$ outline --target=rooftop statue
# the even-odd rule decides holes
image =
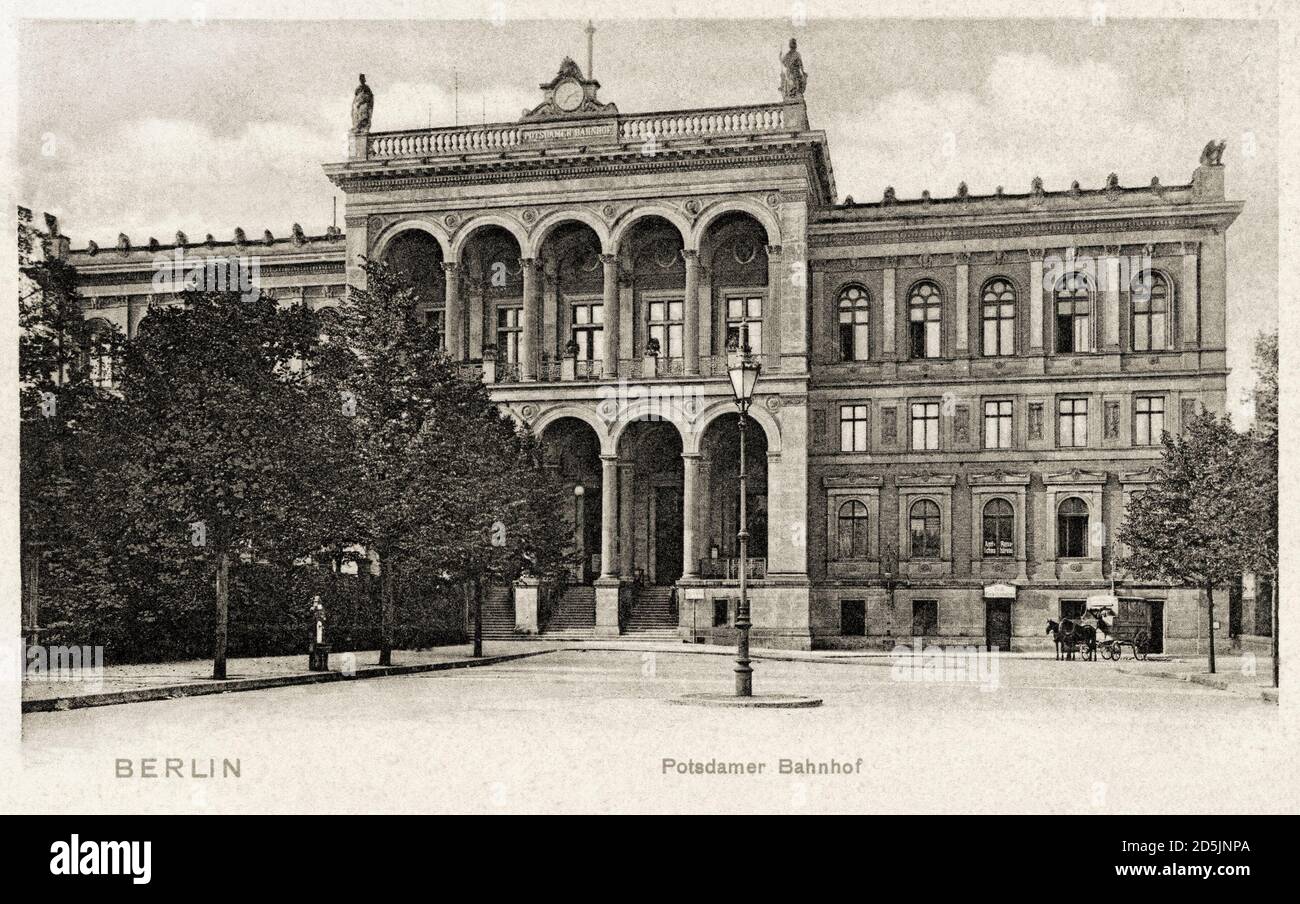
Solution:
[[[362,73],[359,77],[359,84],[354,93],[352,108],[352,131],[357,132],[369,132],[374,101],[372,90],[367,86],[365,77]]]
[[[801,56],[797,49],[797,40],[791,37],[788,50],[780,56],[782,67],[781,90],[783,97],[788,99],[801,98],[805,92],[807,81],[807,76],[803,66]]]
[[[1217,143],[1212,140],[1204,147],[1200,159],[1200,165],[1218,166],[1221,165],[1221,158],[1226,146],[1226,141],[1221,141]]]

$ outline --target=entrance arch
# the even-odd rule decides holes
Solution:
[[[621,486],[620,533],[621,574],[641,585],[674,585],[685,572],[685,530],[683,436],[671,422],[659,420],[642,420],[629,423],[620,434],[617,445]]]
[[[556,471],[565,490],[564,515],[572,526],[573,551],[576,559],[570,575],[571,582],[584,585],[591,583],[601,572],[602,504],[603,480],[600,437],[590,424],[576,417],[563,416],[553,420],[541,428],[539,434],[547,467]]]

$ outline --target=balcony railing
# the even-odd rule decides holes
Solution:
[[[732,581],[739,579],[739,558],[719,558],[717,559],[704,559],[700,561],[700,576],[707,579],[718,579]],[[759,580],[766,578],[767,558],[748,557],[746,563],[746,579]]]
[[[617,141],[621,143],[643,142],[652,137],[660,141],[694,138],[705,138],[787,131],[793,127],[785,122],[783,107],[778,104],[657,113],[617,117]],[[371,159],[417,158],[499,152],[535,146],[538,131],[545,132],[547,127],[500,123],[473,127],[455,127],[375,133],[367,136],[366,155]],[[575,120],[556,125],[553,141],[569,139],[560,126],[572,128]],[[578,144],[592,144],[592,138],[582,131],[570,140]],[[608,116],[589,120],[594,123],[609,122]]]

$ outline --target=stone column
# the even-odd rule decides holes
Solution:
[[[685,262],[684,333],[683,337],[685,374],[696,376],[699,372],[699,272],[699,251],[692,249],[683,249],[681,253]],[[664,349],[663,353],[667,355],[669,349]]]
[[[1044,280],[1043,249],[1030,249],[1029,321],[1029,349],[1033,352],[1043,352]]]
[[[459,264],[455,262],[446,262],[442,264],[445,275],[445,342],[448,353],[454,362],[464,360],[464,346],[462,336],[462,327],[464,319],[459,288]]]
[[[953,310],[955,321],[955,351],[958,356],[965,356],[969,347],[970,298],[969,287],[969,253],[958,254],[958,263],[956,269],[956,285]]]
[[[618,488],[619,484],[618,459],[617,455],[601,455],[602,471],[601,580],[618,579],[617,554]]]
[[[783,264],[783,247],[778,244],[768,244],[766,248],[768,257],[768,280],[766,306],[764,313],[764,332],[765,342],[772,353],[809,354],[809,348],[801,347],[796,351],[782,347],[781,337],[786,332],[782,330],[782,283],[787,271]],[[755,353],[761,354],[764,349],[754,349]]]
[[[1119,248],[1107,247],[1104,252],[1102,263],[1104,269],[1101,276],[1103,280],[1100,310],[1101,327],[1099,331],[1100,350],[1114,352],[1119,351],[1120,343],[1120,269]]]
[[[620,296],[618,284],[618,256],[614,254],[601,254],[600,258],[603,266],[603,370],[606,377],[617,376],[618,360],[620,352],[619,334],[620,316]]]
[[[619,574],[629,577],[634,574],[634,511],[635,507],[634,486],[634,465],[630,463],[621,463],[619,467],[620,484],[619,527],[618,541],[620,561]]]
[[[892,263],[883,270],[882,299],[882,328],[883,354],[886,360],[893,359],[895,352],[895,343],[897,332],[896,293],[896,270]]]
[[[523,280],[523,302],[521,322],[520,355],[520,380],[525,381],[536,380],[538,317],[538,293],[536,260],[532,258],[520,258]]]
[[[1198,316],[1198,309],[1200,300],[1199,269],[1199,245],[1195,242],[1187,242],[1182,245],[1182,267],[1183,275],[1181,291],[1176,309],[1179,314],[1179,343],[1182,348],[1195,349],[1200,343]],[[1172,327],[1173,314],[1171,311],[1170,319]]]
[[[698,530],[698,476],[701,457],[699,453],[683,453],[683,555],[683,577],[689,579],[697,578],[699,557],[697,536]]]

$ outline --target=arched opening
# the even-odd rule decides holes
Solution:
[[[602,265],[600,238],[590,225],[577,221],[566,221],[556,226],[544,239],[538,255],[545,278],[542,291],[543,330],[546,340],[542,348],[539,372],[542,379],[560,380],[560,361],[571,356],[575,363],[575,379],[599,378],[604,372],[605,332],[607,321],[618,316],[616,311],[604,311],[604,269]]]
[[[701,490],[699,494],[705,510],[701,523],[701,576],[734,580],[739,574],[740,485],[740,418],[728,414],[715,418],[707,427],[701,439]],[[765,577],[768,551],[768,443],[764,428],[750,418],[745,429],[746,493],[747,552],[749,576],[755,578]]]
[[[630,423],[619,438],[618,447],[620,479],[623,484],[620,496],[620,574],[638,585],[673,585],[684,573],[684,479],[682,438],[675,426],[666,421],[643,420]]]
[[[556,471],[565,489],[565,516],[572,527],[573,548],[575,561],[569,579],[576,584],[589,584],[600,574],[601,530],[602,467],[600,459],[600,441],[594,429],[584,421],[571,417],[562,417],[547,425],[541,434],[546,466]]]
[[[767,230],[749,213],[735,211],[723,214],[709,224],[703,236],[701,254],[705,266],[701,279],[704,297],[708,299],[701,327],[708,333],[704,341],[710,355],[723,357],[731,344],[749,348],[755,356],[774,351],[770,326],[774,321],[775,312],[768,311],[768,275]]]
[[[1087,504],[1079,497],[1070,497],[1063,501],[1058,508],[1057,524],[1058,532],[1058,558],[1086,558],[1088,554],[1089,513]]]
[[[633,361],[653,350],[660,360],[661,373],[684,373],[685,341],[687,336],[685,294],[686,263],[682,254],[684,243],[682,235],[674,224],[657,215],[646,215],[631,225],[620,246],[620,272],[631,274],[628,285],[620,287],[620,297],[630,301],[633,314]],[[621,372],[631,373],[636,365],[630,360]]]
[[[496,381],[515,382],[520,378],[520,365],[528,348],[535,347],[540,334],[537,323],[532,323],[533,335],[531,344],[525,339],[524,279],[521,247],[515,236],[503,227],[491,224],[478,227],[465,242],[461,251],[460,290],[464,303],[470,359],[492,356],[496,359]]]
[[[982,517],[982,553],[984,558],[1009,558],[1015,555],[1014,530],[1014,510],[1008,499],[994,498],[985,504]]]
[[[435,238],[422,230],[414,229],[400,232],[385,247],[382,260],[397,274],[398,278],[411,287],[418,299],[420,315],[424,322],[439,338],[439,344],[445,347],[447,332],[445,308],[445,276],[441,246]]]

